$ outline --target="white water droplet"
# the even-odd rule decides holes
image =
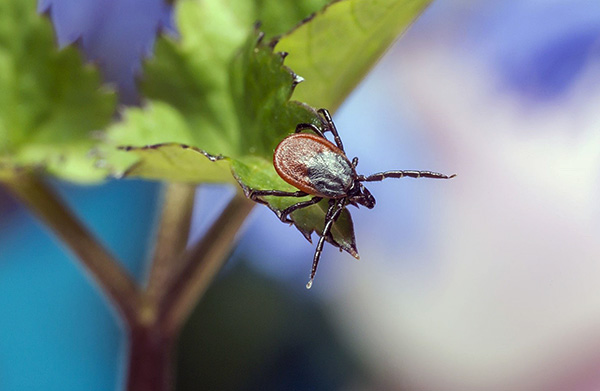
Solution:
[[[313,281],[313,279],[310,279],[308,283],[306,285],[306,289],[311,289]]]

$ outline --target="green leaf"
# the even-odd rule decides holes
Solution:
[[[290,53],[286,64],[306,80],[294,93],[294,98],[315,107],[324,107],[334,112],[353,89],[357,85],[395,39],[404,31],[432,0],[341,0],[332,3],[279,40],[276,46],[276,50]]]
[[[288,31],[312,13],[320,9],[332,0],[273,0],[269,1],[259,0],[253,0],[252,9],[254,13],[253,21],[257,21],[261,23],[261,30],[269,37],[282,34]]]
[[[220,155],[213,156],[204,151],[197,148],[183,144],[171,143],[158,144],[141,147],[123,147],[120,149],[133,153],[138,156],[143,164],[133,164],[124,174],[124,176],[133,176],[145,178],[152,178],[158,176],[168,176],[171,182],[194,182],[201,170],[204,182],[223,182],[223,178],[230,178],[230,165],[227,158]],[[173,170],[174,165],[179,169]]]
[[[296,125],[303,122],[319,122],[318,116],[312,108],[298,102],[289,100],[295,87],[299,80],[296,75],[283,65],[285,56],[280,53],[274,53],[272,48],[260,42],[256,43],[251,39],[237,55],[232,63],[231,72],[231,93],[235,106],[235,116],[241,138],[239,154],[231,157],[249,156],[260,156],[271,161],[274,148],[286,136],[294,132]]]
[[[179,176],[182,165],[197,166],[194,176],[189,169],[184,177],[191,182],[214,181],[218,179],[209,167],[210,162],[201,152],[193,156],[186,154],[187,162],[179,162],[173,151],[169,151],[170,160],[162,159],[161,154],[138,149],[147,145],[180,143],[192,146],[211,155],[221,155],[233,159],[249,156],[258,156],[270,161],[273,149],[280,140],[294,131],[297,123],[319,121],[316,112],[307,105],[288,101],[297,82],[296,76],[283,65],[284,57],[262,41],[261,35],[250,24],[240,26],[239,8],[230,8],[219,1],[190,1],[178,1],[176,11],[180,39],[164,36],[157,41],[155,57],[146,64],[142,88],[149,99],[145,107],[125,109],[123,121],[109,129],[107,144],[102,150],[106,166],[113,167],[115,175],[141,176],[161,180],[173,180]],[[231,175],[222,170],[222,182],[232,181]],[[134,148],[117,150],[118,146]],[[163,146],[157,146],[153,151],[159,151]],[[128,169],[135,163],[135,170]],[[161,162],[151,161],[158,158]]]
[[[98,73],[91,65],[83,65],[79,51],[72,46],[60,50],[56,47],[52,29],[48,19],[36,13],[36,2],[32,0],[5,0],[0,3],[0,180],[5,179],[19,170],[43,169],[62,178],[80,182],[91,182],[101,180],[106,176],[106,172],[95,167],[89,151],[96,142],[92,136],[93,132],[104,128],[111,121],[116,101],[115,94],[101,88],[101,81]]]

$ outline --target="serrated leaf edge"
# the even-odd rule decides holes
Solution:
[[[119,146],[115,147],[119,150],[126,152],[136,151],[151,150],[157,150],[163,147],[168,147],[170,146],[179,147],[183,149],[189,149],[194,151],[202,155],[208,159],[212,162],[229,159],[229,158],[220,154],[218,155],[213,155],[197,147],[179,143],[167,143],[163,143],[153,144],[142,146],[135,146],[129,145]],[[128,177],[130,173],[136,169],[139,165],[143,163],[143,160],[139,160],[131,166],[121,174],[116,177],[119,178]]]

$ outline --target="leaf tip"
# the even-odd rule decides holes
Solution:
[[[294,224],[301,233],[310,244],[314,244],[313,243],[311,235],[312,231],[313,230],[309,231],[301,229],[300,228],[297,224],[294,223]]]
[[[302,77],[294,73],[293,75],[294,75],[292,84],[294,88],[300,83],[304,81],[305,79]]]

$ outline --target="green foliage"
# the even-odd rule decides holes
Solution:
[[[156,55],[146,66],[142,89],[150,99],[146,107],[129,109],[124,114],[124,120],[109,130],[108,138],[112,145],[127,146],[141,146],[163,143],[182,143],[196,147],[212,155],[223,155],[233,159],[256,155],[270,160],[273,147],[300,122],[317,121],[316,113],[310,107],[288,100],[296,83],[295,75],[283,65],[284,58],[263,42],[262,37],[250,24],[243,25],[236,19],[237,9],[226,7],[217,1],[180,1],[178,5],[177,14],[180,39],[162,36],[157,43]],[[161,170],[153,170],[157,163],[152,161],[156,155],[135,149],[125,152],[107,151],[106,162],[115,169],[117,175],[142,173],[147,178],[174,180],[181,168],[177,158],[165,160]],[[196,176],[187,176],[190,182],[203,182],[211,176],[212,164],[202,153],[198,153],[195,161],[189,160],[196,168]],[[224,182],[233,180],[228,173],[220,179]],[[135,172],[127,171],[133,162],[138,166]]]
[[[301,21],[307,17],[312,13],[327,5],[331,0],[278,0],[272,1],[266,0],[253,0],[252,5],[247,11],[251,16],[253,21],[259,21],[261,24],[261,30],[265,33],[268,38],[286,33]],[[247,3],[247,1],[242,2]]]
[[[294,98],[315,107],[325,107],[334,112],[352,90],[357,85],[390,45],[414,20],[432,0],[341,0],[334,2],[319,12],[312,18],[281,38],[275,48],[279,51],[289,52],[287,65],[306,80],[295,92]]]
[[[155,56],[146,63],[140,87],[147,99],[143,107],[125,108],[119,122],[112,125],[100,139],[91,135],[106,128],[114,113],[115,95],[101,89],[99,75],[90,65],[82,65],[80,53],[72,47],[57,51],[48,19],[35,14],[35,0],[6,0],[0,3],[0,180],[8,180],[21,170],[39,168],[72,181],[91,182],[104,179],[108,168],[114,176],[197,183],[208,182],[234,182],[235,177],[244,188],[295,190],[278,176],[272,165],[272,152],[276,145],[300,123],[307,122],[322,126],[313,106],[335,109],[396,37],[431,0],[338,0],[306,20],[309,14],[328,2],[324,0],[293,1],[235,0],[181,0],[175,3],[178,37],[160,36],[156,44]],[[290,216],[299,230],[309,239],[312,232],[322,230],[327,201],[295,212]],[[345,210],[332,230],[332,240],[341,248],[357,257],[350,213]],[[299,200],[267,197],[270,208],[277,211]],[[97,150],[101,158],[95,165],[90,156],[90,150]],[[295,27],[278,41],[270,39]],[[252,27],[258,19],[263,27]],[[294,92],[302,78],[307,80]]]
[[[32,0],[5,0],[0,3],[0,180],[7,180],[19,171],[39,168],[66,179],[83,182],[92,182],[103,178],[106,173],[94,167],[94,162],[89,153],[95,143],[91,132],[103,129],[108,125],[114,112],[115,94],[100,88],[100,78],[98,72],[89,65],[83,65],[80,53],[73,47],[57,50],[50,22],[44,17],[36,13],[36,2]]]
[[[276,46],[278,50],[289,52],[290,63],[281,53],[272,51],[274,43],[266,44],[262,33],[251,27],[257,17],[265,17],[263,25],[272,36],[299,22],[305,15],[289,2],[194,0],[180,0],[175,7],[179,38],[163,36],[157,41],[155,57],[146,64],[142,88],[149,101],[144,107],[125,110],[123,121],[109,129],[108,141],[122,149],[105,149],[107,164],[115,169],[116,175],[133,176],[169,181],[208,182],[230,182],[233,178],[227,171],[229,165],[242,188],[295,190],[278,176],[272,165],[273,148],[287,135],[293,132],[297,123],[308,122],[322,126],[313,107],[289,99],[300,79],[288,66],[308,79],[302,94],[295,94],[301,100],[324,107],[335,108],[376,61],[391,42],[430,1],[424,0],[395,0],[375,1],[341,0],[330,5],[283,37]],[[295,225],[309,241],[312,232],[322,230],[327,200],[316,205],[294,212],[291,217]],[[357,257],[351,216],[346,209],[332,229],[333,243]],[[277,211],[299,201],[290,198],[264,197],[272,210]],[[279,19],[267,15],[286,15]],[[225,157],[215,162],[214,156]]]
[[[172,182],[195,182],[198,177],[198,159],[205,163],[202,172],[202,181],[207,183],[212,182],[221,182],[225,179],[231,178],[228,159],[220,155],[215,156],[211,155],[200,149],[185,144],[173,143],[166,143],[162,144],[155,144],[143,147],[137,147],[129,146],[120,149],[136,154],[140,159],[139,162],[130,166],[129,169],[122,175],[146,178],[163,177],[169,177]],[[173,170],[175,165],[178,170]]]

